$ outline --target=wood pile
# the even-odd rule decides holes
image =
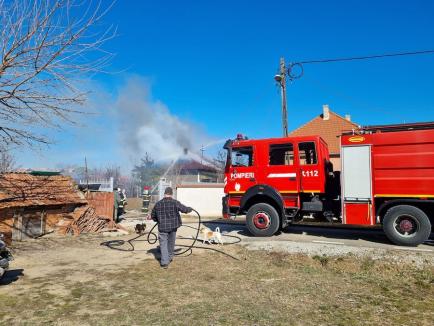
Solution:
[[[78,235],[82,233],[97,233],[111,230],[116,229],[116,225],[112,219],[104,216],[100,216],[95,213],[95,208],[91,206],[85,206],[76,209],[71,216],[72,218],[63,225],[62,224],[60,232],[64,234],[69,234]]]

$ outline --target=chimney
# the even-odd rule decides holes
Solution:
[[[351,121],[351,115],[347,114],[346,113],[345,118],[347,121]]]
[[[329,105],[325,104],[323,106],[323,120],[329,120],[330,118],[330,112]]]

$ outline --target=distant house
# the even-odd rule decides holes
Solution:
[[[196,183],[213,183],[217,182],[218,178],[218,169],[208,162],[200,162],[193,160],[181,160],[177,162],[177,163],[174,169],[173,169],[176,173],[177,180],[176,181],[177,184]]]
[[[289,136],[298,136],[319,135],[325,140],[328,145],[331,160],[335,171],[341,170],[340,153],[340,139],[339,137],[344,130],[349,130],[358,129],[359,125],[351,121],[350,114],[343,117],[331,111],[328,105],[323,105],[323,112],[305,124],[291,132]]]

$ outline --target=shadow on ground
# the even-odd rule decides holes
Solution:
[[[0,286],[7,285],[17,281],[20,277],[24,275],[23,273],[24,269],[15,269],[6,271],[3,277],[0,281]]]
[[[275,234],[274,236],[266,239],[274,240],[286,234],[294,234],[315,236],[329,238],[329,239],[356,240],[361,240],[373,243],[380,244],[393,245],[385,235],[381,228],[371,228],[373,229],[344,226],[342,225],[329,226],[331,225],[318,226],[310,225],[296,224],[289,226]],[[215,220],[204,222],[203,224],[213,230],[218,226],[222,233],[227,232],[235,232],[242,236],[254,238],[248,231],[245,225],[240,223],[235,223]],[[431,233],[430,239],[423,244],[425,245],[434,246],[434,233]]]
[[[160,253],[159,246],[158,247],[152,248],[148,250],[147,251],[148,254],[151,254],[155,257],[153,258],[159,262],[161,257]]]

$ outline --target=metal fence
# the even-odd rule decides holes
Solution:
[[[113,192],[113,185],[114,181],[113,177],[110,177],[110,179],[95,179],[83,180],[79,180],[79,185],[83,185],[88,186],[89,189],[93,189],[97,191],[108,192]]]

